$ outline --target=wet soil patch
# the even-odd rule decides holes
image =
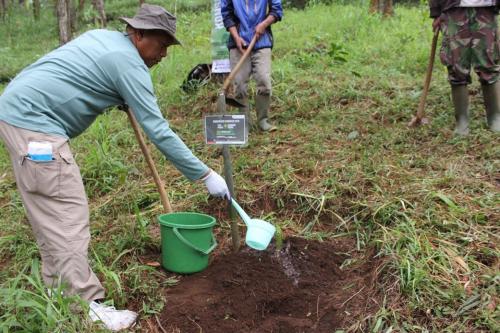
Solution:
[[[373,255],[361,254],[352,254],[353,245],[351,241],[331,241],[319,242],[296,238],[286,240],[281,251],[277,252],[274,248],[261,252],[246,248],[238,253],[219,254],[204,272],[182,277],[179,284],[167,290],[165,307],[159,318],[162,326],[169,332],[332,332],[336,329],[344,328],[378,311],[384,295],[377,287],[377,273],[382,263],[380,259],[374,259]]]

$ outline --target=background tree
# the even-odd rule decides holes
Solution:
[[[72,28],[70,8],[71,8],[70,0],[57,0],[56,6],[56,10],[58,21],[59,35],[59,39],[60,45],[64,44],[71,40],[72,36]]]
[[[384,16],[391,16],[394,14],[393,5],[393,0],[370,0],[370,4],[369,11],[371,13],[381,12]]]
[[[99,17],[95,18],[95,23],[99,25],[101,27],[106,27],[107,25],[107,18],[105,13],[104,0],[91,0],[92,5],[95,11],[97,12],[98,16]],[[78,20],[81,20],[84,12],[85,4],[85,0],[78,0],[78,8],[77,12]]]
[[[382,12],[384,16],[393,16],[394,14],[393,4],[393,0],[385,0],[383,6]]]
[[[0,15],[2,18],[3,21],[5,18],[6,13],[8,8],[8,0],[0,0]]]
[[[98,13],[97,22],[101,27],[106,27],[107,23],[107,21],[104,6],[104,1],[102,0],[92,0],[92,4],[94,8],[97,12]]]
[[[78,11],[79,13],[83,12],[85,4],[85,0],[78,0]]]
[[[85,0],[78,0],[78,10],[75,9],[71,0],[57,0],[56,7],[58,22],[60,46],[72,39],[72,33],[77,30],[77,22],[83,15],[85,4]],[[103,0],[92,0],[92,5],[97,13],[96,24],[102,27],[106,27],[107,23]]]
[[[36,21],[39,21],[40,17],[40,11],[41,9],[40,0],[33,0],[33,11],[34,17]]]

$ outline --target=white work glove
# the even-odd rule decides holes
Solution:
[[[228,201],[231,198],[229,190],[227,186],[226,182],[219,174],[212,170],[210,170],[209,174],[202,179],[207,187],[209,193],[214,196],[219,197],[226,198]]]

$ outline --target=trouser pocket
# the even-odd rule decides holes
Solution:
[[[50,197],[58,196],[60,187],[60,183],[61,161],[57,159],[53,159],[52,161],[34,161],[25,156],[21,156],[20,177],[19,176],[20,186],[30,193],[34,193]]]

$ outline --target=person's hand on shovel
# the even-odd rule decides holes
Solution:
[[[237,48],[240,52],[242,54],[244,53],[246,48],[248,45],[248,43],[240,36],[236,27],[237,26],[234,26],[229,28],[229,33],[230,31],[231,36],[235,42]]]
[[[235,40],[236,45],[238,49],[242,54],[244,53],[246,48],[248,45],[246,41],[242,38],[239,35]]]
[[[439,31],[440,29],[442,20],[441,17],[437,17],[433,20],[432,27],[434,32]]]
[[[263,21],[257,25],[255,29],[255,33],[257,37],[257,41],[262,35],[264,35],[268,26],[267,22]]]
[[[276,18],[272,15],[268,15],[265,20],[261,22],[256,26],[255,30],[255,34],[257,38],[257,40],[261,38],[260,37],[264,35],[268,27],[276,21]]]
[[[202,178],[208,190],[211,195],[229,200],[231,199],[231,195],[225,180],[219,174],[212,170],[210,170],[207,175]]]

